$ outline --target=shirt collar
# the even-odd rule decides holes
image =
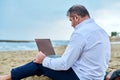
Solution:
[[[88,19],[87,19],[83,21],[77,25],[76,24],[75,28],[76,30],[79,26],[80,27],[85,24],[89,23],[94,22],[94,20],[90,18]]]

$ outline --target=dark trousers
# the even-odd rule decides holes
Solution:
[[[65,71],[56,71],[42,66],[42,64],[38,64],[33,62],[30,62],[22,66],[15,68],[11,70],[11,74],[12,80],[19,80],[23,78],[25,78],[30,76],[39,75],[37,76],[44,75],[49,77],[53,80],[80,80],[75,73],[71,67],[69,70]]]

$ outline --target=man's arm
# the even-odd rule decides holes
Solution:
[[[83,37],[81,37],[83,36],[76,33],[74,34],[73,34],[67,47],[64,53],[61,57],[55,58],[45,57],[42,63],[42,65],[48,68],[55,70],[67,70],[74,65],[74,64],[78,59],[78,57],[79,59],[81,55],[86,42],[85,41]]]

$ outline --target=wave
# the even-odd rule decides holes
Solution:
[[[33,41],[1,41],[0,44],[0,51],[11,51],[24,50],[37,50],[37,46],[35,42]],[[68,43],[68,41],[60,40],[53,40],[52,43],[53,47],[67,45]]]

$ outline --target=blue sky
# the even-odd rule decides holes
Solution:
[[[120,32],[120,19],[119,21],[120,15],[120,0],[58,0],[60,1],[56,0],[0,0],[0,39],[15,40],[34,40],[34,38],[49,38],[53,40],[69,40],[71,34],[74,29],[71,26],[69,20],[66,15],[67,10],[73,5],[76,4],[81,4],[85,6],[88,10],[92,18],[110,35],[111,32],[114,31]]]

